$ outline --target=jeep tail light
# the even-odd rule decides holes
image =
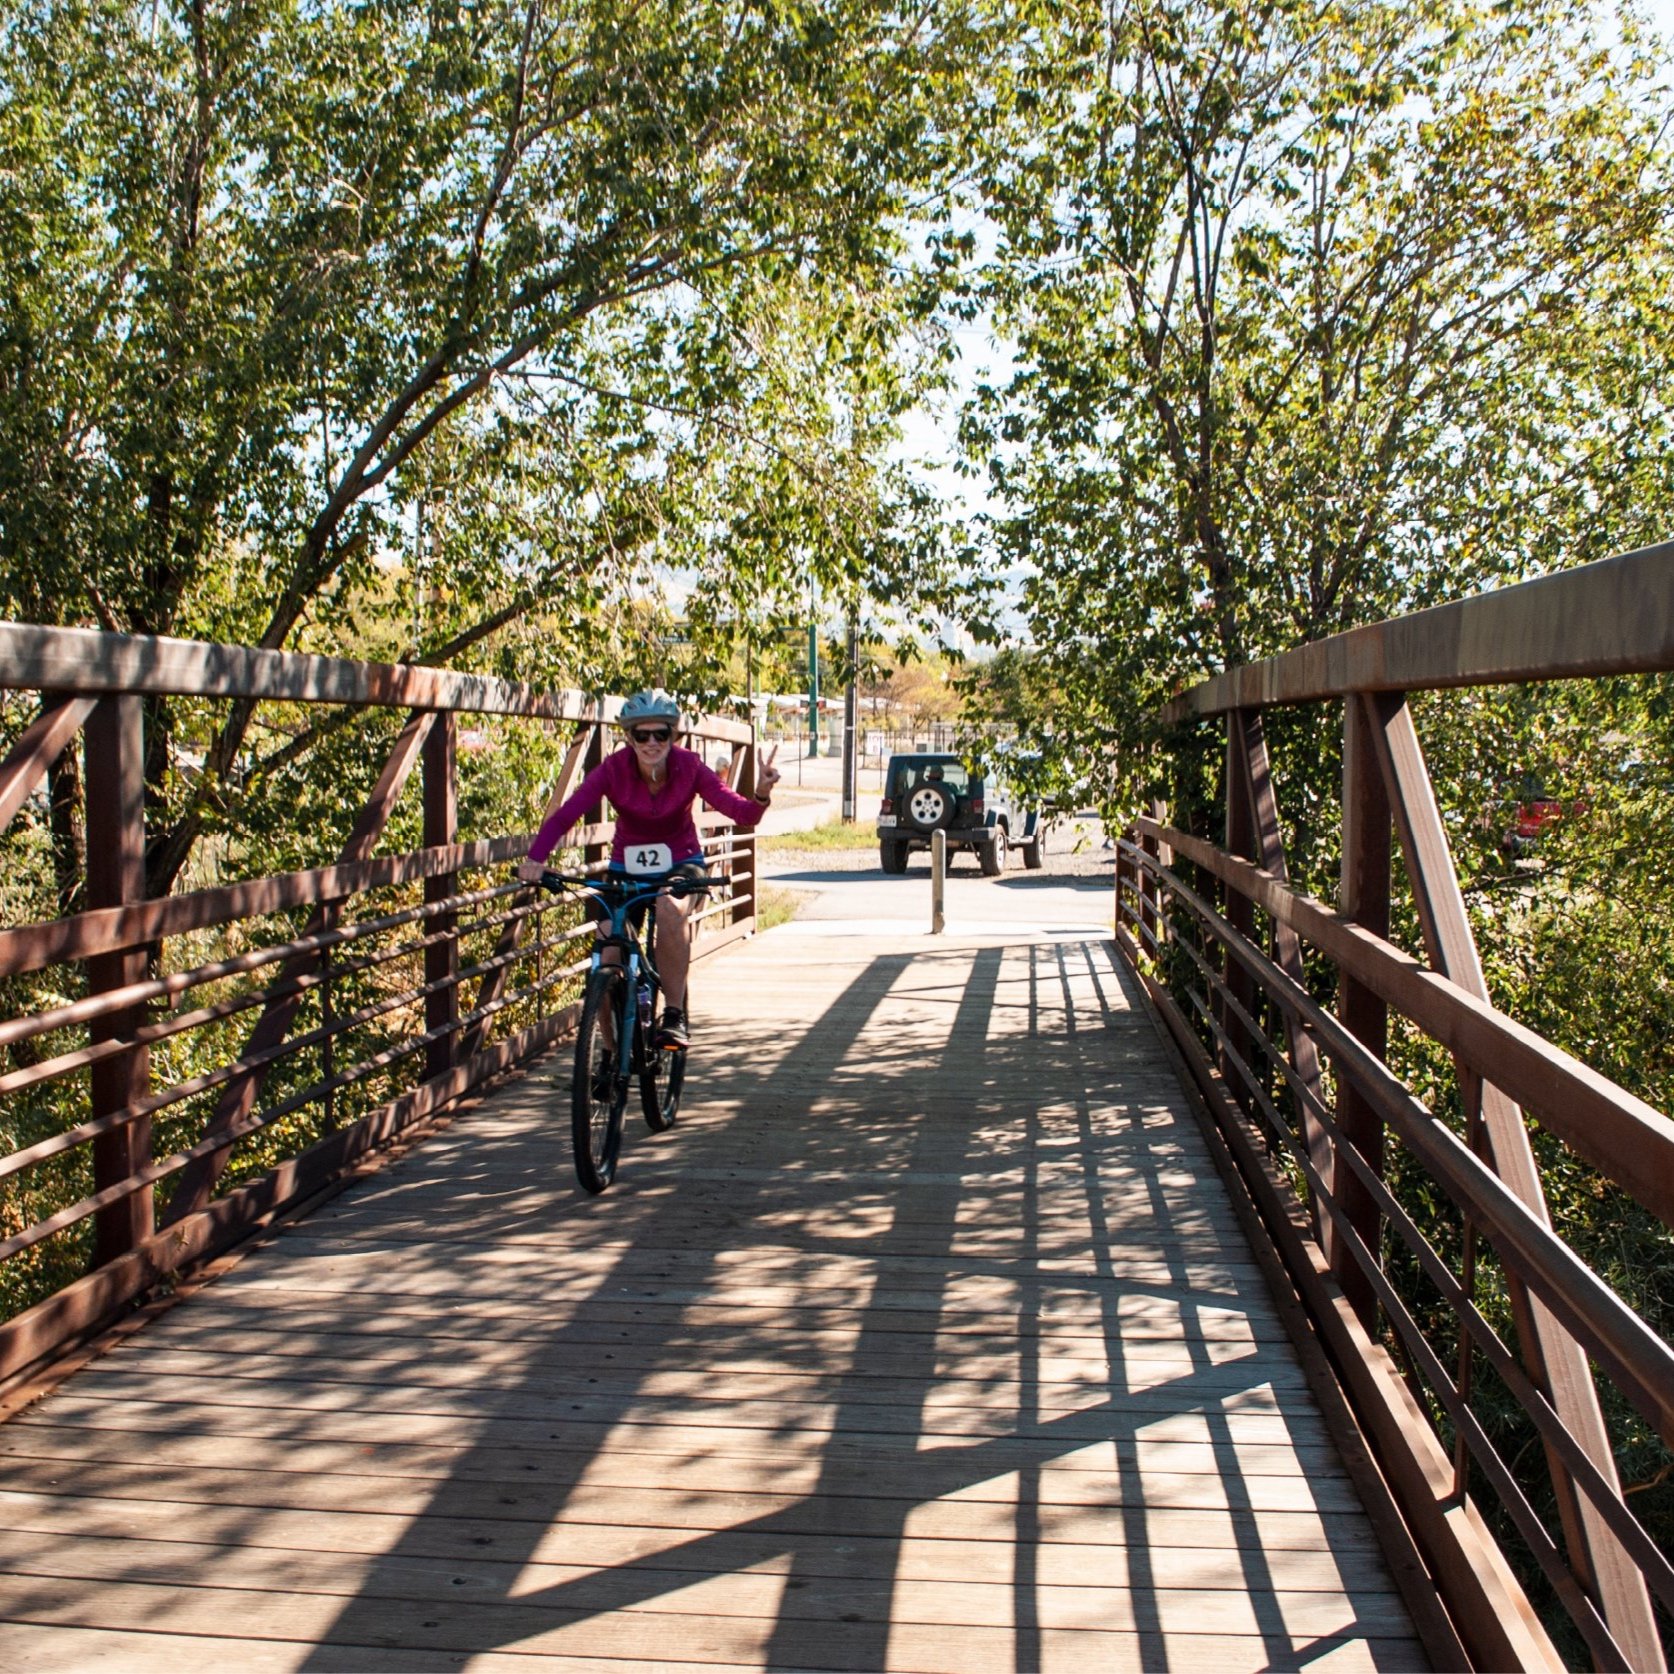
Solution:
[[[970,811],[973,815],[982,816],[985,812],[985,800],[980,794],[970,798],[969,805]]]
[[[880,814],[886,816],[892,814],[894,810],[892,798],[885,796],[882,800],[880,810]]]

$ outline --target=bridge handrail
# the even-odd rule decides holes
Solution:
[[[1560,1048],[1390,944],[1252,863],[1178,829],[1141,817],[1135,829],[1188,858],[1287,926],[1506,1092],[1588,1162],[1667,1223],[1674,1225],[1674,1121]]]
[[[1674,542],[1667,542],[1395,618],[1371,623],[1214,676],[1187,689],[1158,712],[1167,721],[1371,692],[1406,692],[1667,670],[1674,667]]]
[[[556,725],[564,742],[550,808],[609,747],[619,702],[434,669],[151,637],[0,623],[0,690],[39,694],[40,711],[0,763],[0,832],[13,821],[64,752],[83,740],[87,789],[87,909],[57,919],[0,927],[0,977],[13,1010],[0,1019],[0,1107],[16,1140],[0,1163],[5,1212],[0,1267],[12,1291],[33,1286],[29,1304],[0,1323],[0,1380],[15,1379],[105,1324],[154,1285],[222,1250],[343,1174],[368,1153],[549,1045],[573,1019],[575,980],[586,965],[579,912],[508,880],[508,864],[526,853],[528,833],[489,833],[464,841],[457,829],[457,717],[479,713]],[[144,704],[175,695],[221,702],[345,705],[407,712],[374,791],[334,863],[152,898],[144,896]],[[692,914],[699,958],[755,927],[754,836],[706,814],[699,827],[710,869],[730,873],[731,891]],[[747,792],[755,782],[754,729],[728,717],[698,717],[685,732],[694,748],[728,752],[732,782]],[[409,781],[423,790],[423,844],[396,854],[373,853]],[[257,1133],[270,1149],[255,1175],[228,1186],[228,1166]],[[574,834],[592,864],[602,866],[609,825],[589,822]],[[173,1180],[173,1200],[154,1206],[157,1185]]]
[[[1489,1487],[1600,1667],[1666,1669],[1664,1634],[1674,1618],[1674,1570],[1623,1497],[1588,1358],[1674,1449],[1674,1351],[1568,1248],[1550,1222],[1523,1112],[1667,1225],[1674,1225],[1674,1121],[1492,1006],[1406,695],[1407,691],[1674,669],[1674,543],[1668,543],[1352,631],[1199,683],[1159,712],[1164,721],[1225,717],[1227,838],[1221,845],[1173,826],[1160,805],[1117,846],[1116,940],[1158,1008],[1213,1119],[1211,1137],[1296,1287],[1399,1508],[1401,1539],[1442,1600],[1441,1657],[1479,1667],[1563,1665],[1472,1494]],[[1336,910],[1289,885],[1261,709],[1332,699],[1344,702],[1343,895]],[[1473,1360],[1492,1368],[1539,1434],[1564,1529],[1553,1537],[1473,1408]],[[1416,1100],[1383,1063],[1391,1010],[1446,1049],[1454,1061],[1466,1128],[1464,1139]],[[1451,1262],[1429,1243],[1385,1182],[1385,1149],[1399,1143],[1458,1212],[1460,1249]],[[1405,1245],[1454,1320],[1453,1371],[1383,1267],[1384,1233]],[[1390,853],[1395,837],[1412,886],[1429,965],[1388,941]],[[1480,1240],[1499,1258],[1517,1327],[1514,1353],[1475,1304]],[[1311,996],[1303,954],[1335,966],[1340,1001],[1335,1015]]]

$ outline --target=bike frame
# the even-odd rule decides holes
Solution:
[[[649,979],[654,996],[662,991],[662,983],[648,949],[654,943],[656,898],[673,892],[671,886],[678,874],[669,873],[642,879],[606,875],[600,878],[576,878],[547,871],[541,880],[548,888],[566,887],[590,893],[610,915],[610,931],[596,938],[588,972],[601,967],[606,949],[614,948],[622,952],[627,975],[627,1003],[618,1046],[618,1074],[625,1078],[633,1071],[633,1043],[638,1030],[637,990],[642,971]],[[637,904],[652,903],[644,946],[629,916]],[[706,888],[722,880],[710,879]]]

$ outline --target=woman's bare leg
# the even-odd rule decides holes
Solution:
[[[691,898],[659,897],[656,904],[657,922],[656,961],[658,975],[663,988],[665,1005],[684,1009],[690,960],[690,950],[685,928],[692,904]]]

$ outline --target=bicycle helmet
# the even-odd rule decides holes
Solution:
[[[625,700],[617,718],[617,724],[622,730],[647,720],[661,720],[669,722],[672,728],[677,731],[681,723],[681,713],[678,700],[661,688],[639,690]]]

